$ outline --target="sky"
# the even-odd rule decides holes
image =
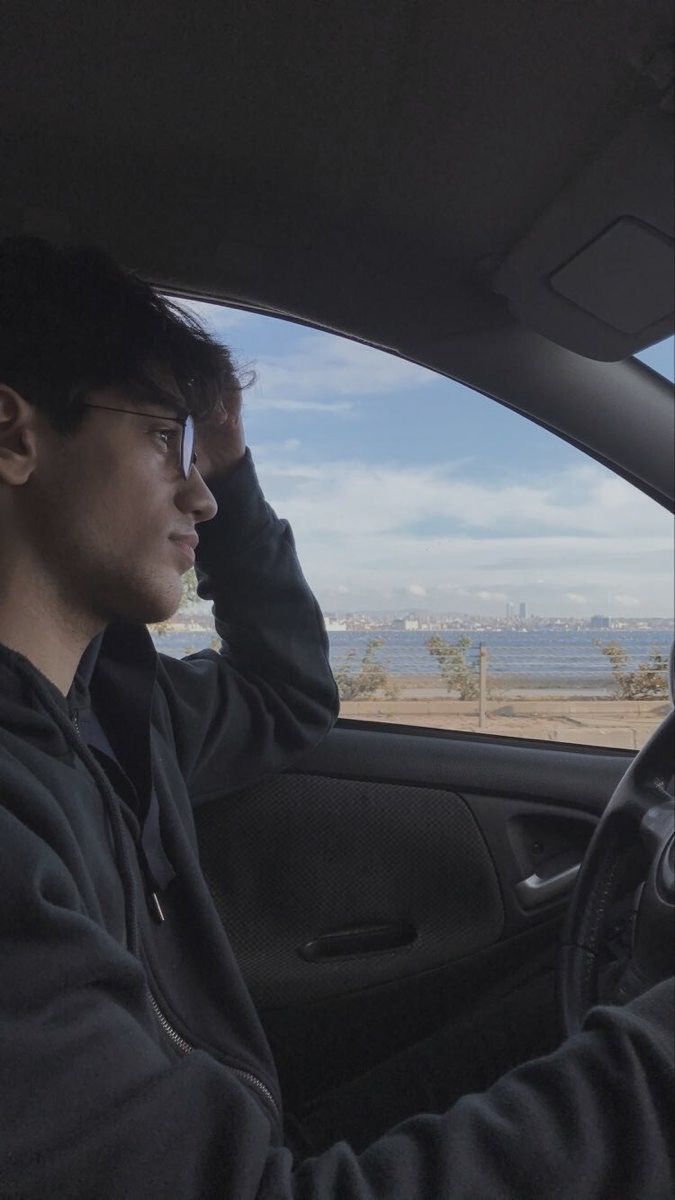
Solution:
[[[557,437],[468,388],[390,354],[287,321],[202,302],[181,300],[232,350],[239,367],[256,370],[256,383],[245,392],[244,415],[247,437],[265,493],[278,514],[291,522],[303,568],[325,614],[373,611],[505,615],[507,603],[527,602],[529,612],[544,616],[672,616],[673,546],[672,517],[653,501]],[[639,355],[644,362],[673,380],[672,339]]]

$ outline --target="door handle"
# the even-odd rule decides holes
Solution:
[[[343,958],[375,952],[402,949],[412,945],[417,936],[417,928],[407,924],[390,923],[381,925],[346,929],[322,935],[298,948],[298,954],[307,961],[314,962]]]
[[[522,907],[526,909],[532,909],[563,897],[571,891],[580,868],[581,863],[577,863],[549,877],[542,877],[535,873],[517,883],[516,892]]]

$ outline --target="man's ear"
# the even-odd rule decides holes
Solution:
[[[7,385],[0,383],[0,484],[4,483],[19,486],[27,482],[35,467],[37,460],[37,449],[36,410],[24,397]]]

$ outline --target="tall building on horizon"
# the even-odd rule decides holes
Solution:
[[[591,617],[590,622],[590,629],[607,629],[611,627],[610,618],[604,615],[596,614]]]
[[[519,619],[524,621],[527,617],[527,603],[524,601],[519,603]]]

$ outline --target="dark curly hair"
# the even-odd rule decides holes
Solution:
[[[211,337],[191,314],[179,309],[132,272],[122,269],[102,250],[88,246],[57,248],[36,237],[13,237],[0,242],[0,382],[13,387],[47,416],[55,430],[63,434],[75,432],[83,416],[86,397],[93,389],[115,385],[153,390],[153,377],[158,367],[169,372],[186,407],[198,422],[210,415],[222,399],[242,385],[229,352]]]

